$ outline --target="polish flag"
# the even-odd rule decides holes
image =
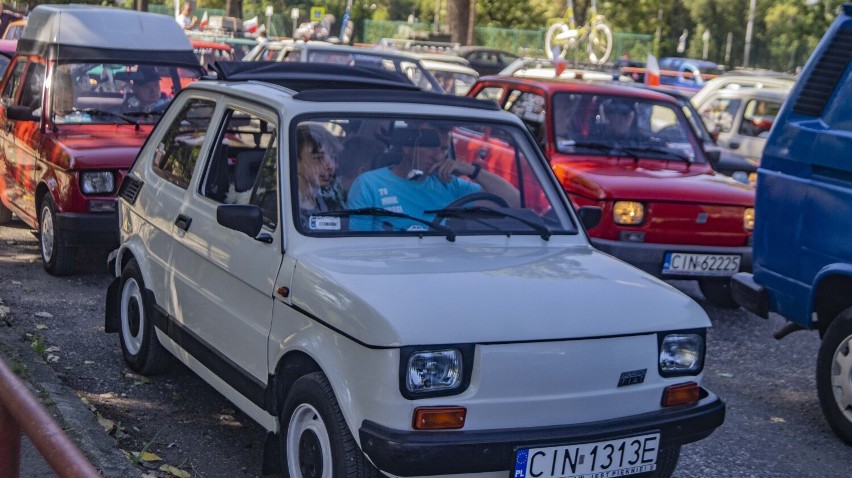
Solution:
[[[208,21],[208,13],[205,9],[205,11],[203,15],[199,24],[199,29],[203,29],[207,27]]]
[[[645,74],[644,83],[651,86],[656,86],[660,85],[660,69],[656,57],[652,54],[648,54],[646,65],[646,70]]]
[[[243,24],[244,30],[249,33],[256,33],[258,29],[258,17],[256,16],[252,18],[244,21]]]

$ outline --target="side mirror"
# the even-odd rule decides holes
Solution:
[[[595,206],[583,206],[578,209],[577,213],[585,229],[591,229],[598,225],[602,218],[602,208]]]
[[[6,108],[6,115],[8,119],[19,121],[36,121],[40,118],[34,114],[34,110],[26,106],[18,105],[11,105]]]
[[[224,227],[241,232],[253,238],[257,238],[263,226],[263,213],[261,208],[257,205],[225,204],[217,207],[217,222]]]
[[[705,149],[705,153],[709,162],[714,169],[717,168],[721,158],[721,151],[715,147],[710,149]]]

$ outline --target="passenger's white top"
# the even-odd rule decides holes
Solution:
[[[27,26],[24,30],[21,39],[40,43],[113,49],[137,50],[141,48],[148,50],[173,50],[177,51],[192,50],[188,38],[171,16],[113,8],[82,5],[39,5],[29,14]]]

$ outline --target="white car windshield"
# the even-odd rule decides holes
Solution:
[[[418,118],[383,119],[347,117],[321,117],[299,122],[291,131],[294,217],[300,230],[308,235],[342,235],[385,234],[445,235],[450,239],[463,234],[538,235],[548,238],[553,234],[577,233],[577,229],[571,221],[564,198],[547,165],[525,131],[512,125]]]
[[[162,65],[87,63],[64,63],[58,65],[54,70],[51,82],[50,116],[56,124],[89,123],[113,123],[122,122],[155,124],[177,92],[185,86],[199,78],[200,70]]]

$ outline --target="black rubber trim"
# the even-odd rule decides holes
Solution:
[[[769,307],[769,295],[766,288],[754,281],[752,273],[741,272],[734,275],[731,279],[731,292],[734,299],[740,306],[765,319],[768,319]]]
[[[19,39],[17,46],[17,54],[29,54],[44,57],[50,60],[67,61],[73,61],[79,63],[99,62],[132,63],[160,63],[192,69],[196,71],[202,71],[196,56],[191,49],[185,50],[131,50],[73,45],[62,45],[52,42],[42,42],[31,39]]]
[[[725,404],[716,396],[702,388],[703,398],[697,403],[624,418],[573,425],[501,430],[439,432],[405,431],[391,429],[365,419],[359,431],[361,447],[379,469],[397,476],[411,476],[508,471],[512,468],[517,448],[591,442],[658,431],[661,435],[661,448],[667,448],[697,441],[707,437],[724,422]]]
[[[327,90],[317,90],[304,91],[294,95],[294,99],[303,101],[322,102],[369,102],[392,103],[407,103],[462,107],[491,111],[500,111],[501,109],[496,102],[489,100],[481,100],[473,98],[422,91],[394,91],[372,90],[347,90],[343,89]]]
[[[56,213],[56,226],[60,232],[60,238],[67,247],[103,247],[116,248],[119,244],[118,214],[114,211],[101,213]]]
[[[266,385],[252,376],[226,356],[216,350],[192,332],[167,315],[166,311],[157,305],[150,290],[147,290],[151,304],[155,304],[154,325],[159,329],[164,332],[181,347],[207,368],[260,408],[266,409]]]

